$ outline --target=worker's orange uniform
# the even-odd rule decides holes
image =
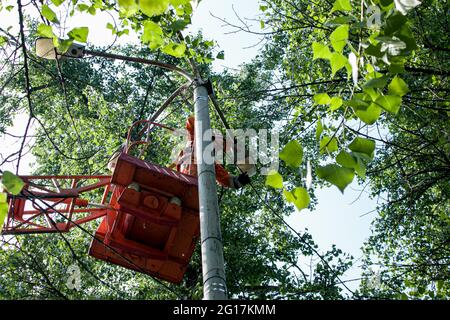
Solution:
[[[195,161],[195,155],[194,148],[195,144],[194,137],[194,128],[195,118],[196,117],[192,116],[187,119],[185,128],[188,132],[189,146],[188,145],[189,152],[183,153],[185,152],[181,151],[178,157],[176,169],[185,174],[196,176],[198,175],[197,170],[197,165]],[[235,188],[233,181],[233,176],[229,174],[227,170],[221,165],[215,162],[216,181],[221,185],[225,187],[231,188]]]

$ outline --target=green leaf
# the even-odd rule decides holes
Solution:
[[[313,42],[312,46],[313,54],[313,60],[318,59],[325,59],[329,60],[331,57],[331,52],[328,46],[321,44],[322,43]]]
[[[345,168],[354,169],[357,174],[363,179],[365,178],[366,170],[367,157],[361,156],[360,154],[356,153],[349,153],[345,151],[341,151],[336,158],[336,162]]]
[[[139,11],[139,7],[136,1],[136,0],[118,0],[120,11],[125,17],[130,17],[134,15]]]
[[[293,190],[294,191],[289,191],[285,189],[283,190],[283,194],[288,202],[294,204],[298,210],[301,210],[307,208],[310,202],[310,198],[308,193],[306,189],[302,187],[298,187]]]
[[[357,117],[362,121],[367,124],[371,125],[375,123],[377,121],[381,114],[382,109],[374,103],[371,103],[371,104],[364,108],[353,108]]]
[[[7,201],[7,194],[3,192],[0,192],[0,203],[6,203]]]
[[[144,43],[148,43],[150,48],[153,50],[158,48],[162,46],[164,41],[163,40],[163,32],[160,26],[154,22],[152,21],[146,21],[144,24],[144,29],[142,37],[142,42]]]
[[[9,171],[4,171],[3,174],[2,179],[2,183],[4,187],[10,194],[14,195],[18,195],[21,191],[24,185],[24,183],[21,178],[20,178]]]
[[[224,58],[224,52],[222,51],[218,53],[216,57],[218,59],[219,59],[223,60]]]
[[[2,231],[3,225],[7,216],[8,210],[8,204],[6,203],[0,203],[0,231]]]
[[[330,61],[332,72],[332,76],[334,76],[334,74],[342,68],[348,63],[348,59],[343,55],[342,54],[337,52],[333,52],[331,55]]]
[[[349,25],[345,24],[338,27],[331,33],[330,38],[330,39],[332,46],[336,52],[342,52],[342,51],[345,46],[347,42],[349,29]]]
[[[332,97],[330,103],[330,107],[331,111],[334,111],[338,109],[342,106],[343,102],[342,98],[338,97]]]
[[[140,0],[139,2],[139,6],[142,12],[148,16],[151,17],[163,14],[168,8],[169,4],[169,0]]]
[[[354,16],[350,15],[346,16],[342,16],[336,17],[332,19],[327,21],[325,25],[328,26],[334,27],[339,25],[352,23],[356,21],[357,20]]]
[[[76,27],[78,28],[73,28],[70,32],[69,30],[68,36],[76,41],[83,43],[86,43],[89,31],[89,28],[87,27]]]
[[[346,187],[353,181],[354,175],[354,170],[347,168],[342,167],[338,165],[332,164],[328,164],[330,165],[322,166],[318,167],[316,171],[317,176],[321,179],[323,179],[336,186],[343,193]]]
[[[170,43],[163,47],[162,50],[165,53],[173,56],[179,58],[184,56],[186,50],[186,46],[184,43],[180,43],[170,42]]]
[[[188,4],[191,0],[171,0],[169,1],[172,6],[177,7],[179,6]]]
[[[338,150],[338,142],[336,138],[334,137],[325,136],[321,139],[320,144],[320,154],[322,154],[326,152],[331,153]]]
[[[85,4],[78,4],[77,7],[78,10],[82,12],[87,11],[89,10],[89,6]]]
[[[48,6],[44,4],[43,4],[41,8],[41,11],[42,15],[50,21],[55,23],[59,23],[59,21],[55,12]]]
[[[71,46],[73,43],[73,39],[67,39],[65,40],[57,39],[57,44],[56,46],[58,50],[57,50],[59,54],[63,54],[67,52],[67,51]]]
[[[282,189],[283,187],[283,179],[281,175],[275,170],[271,170],[266,177],[265,185],[268,186],[278,189]]]
[[[411,29],[407,24],[404,24],[393,34],[407,45],[406,46],[405,50],[407,51],[411,51],[416,49],[417,48],[417,44],[413,33]]]
[[[372,44],[370,45],[364,50],[365,54],[370,55],[375,57],[380,58],[384,55],[383,54],[381,51],[381,43],[376,44],[378,45],[374,45]]]
[[[404,80],[397,76],[395,76],[391,82],[388,87],[388,94],[402,97],[404,95],[409,92],[409,90],[408,86],[405,82]]]
[[[190,22],[190,20],[188,19],[179,19],[173,22],[169,25],[169,29],[173,31],[174,32],[180,31],[184,29]]]
[[[57,7],[61,5],[65,0],[51,0],[52,3],[56,6],[57,6]]]
[[[313,98],[314,100],[314,105],[326,105],[330,104],[331,100],[331,99],[327,93],[318,93],[320,94],[315,94]]]
[[[323,125],[321,119],[318,119],[318,121],[316,129],[316,140],[319,141],[320,139],[320,137],[323,131]]]
[[[7,38],[4,36],[0,36],[0,47],[1,47],[7,44]]]
[[[52,27],[48,25],[42,23],[38,25],[37,30],[38,35],[47,38],[51,38],[56,37],[52,30]]]
[[[357,164],[357,160],[349,153],[345,151],[341,151],[336,158],[336,162],[342,166],[346,168],[349,168],[354,169],[354,168]]]
[[[382,95],[375,101],[375,105],[376,104],[385,110],[393,114],[397,114],[400,108],[401,103],[402,101],[401,97],[393,95],[389,95],[383,96]]]
[[[388,79],[386,76],[382,76],[382,77],[372,79],[366,82],[363,86],[364,89],[369,88],[384,88],[386,85],[388,81]]]
[[[295,168],[299,167],[302,161],[303,153],[303,149],[301,145],[298,141],[294,140],[293,140],[286,144],[286,145],[280,153],[279,158],[286,162],[286,164],[290,166]]]
[[[403,15],[398,12],[395,12],[386,19],[386,21],[384,29],[384,35],[391,36],[396,32],[404,25],[407,23],[407,18]]]
[[[336,0],[333,5],[333,7],[331,11],[331,13],[337,11],[351,11],[352,9],[350,2],[350,0]]]
[[[357,137],[350,143],[351,144],[347,147],[352,151],[365,154],[371,159],[373,159],[374,155],[375,147],[375,142],[374,140],[363,138]]]

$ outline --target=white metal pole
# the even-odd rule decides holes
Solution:
[[[210,120],[208,102],[208,93],[205,86],[198,82],[194,91],[195,107],[195,149],[197,164],[200,213],[200,222],[201,244],[204,300],[223,300],[227,299],[227,291],[224,267],[223,248],[220,225],[220,220],[217,193],[215,167],[213,157],[210,153],[204,158],[206,148],[212,143],[210,135],[205,137],[204,133],[210,129]]]

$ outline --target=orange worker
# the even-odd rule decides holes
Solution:
[[[189,136],[188,139],[188,144],[187,148],[183,151],[181,151],[176,162],[176,168],[179,172],[190,175],[194,176],[198,176],[197,170],[197,166],[195,162],[194,139],[194,129],[195,117],[191,115],[187,120],[185,126]],[[250,183],[250,178],[245,172],[237,176],[230,175],[228,171],[221,165],[215,162],[216,181],[221,185],[225,187],[230,188],[238,189],[245,185]]]

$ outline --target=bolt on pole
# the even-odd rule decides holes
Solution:
[[[224,267],[223,248],[220,225],[220,221],[216,181],[215,167],[213,155],[209,154],[205,155],[205,150],[212,142],[211,136],[205,136],[204,133],[210,130],[210,120],[208,102],[208,93],[206,88],[202,83],[197,80],[194,96],[195,102],[194,108],[195,112],[195,149],[197,164],[200,213],[200,224],[202,264],[204,300],[223,300],[227,299],[227,291]]]

